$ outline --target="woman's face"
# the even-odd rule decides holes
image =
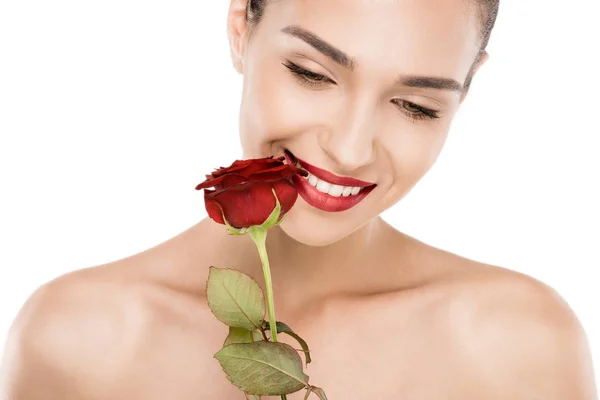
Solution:
[[[242,12],[247,0],[233,0],[229,18],[229,31],[234,64],[243,77],[243,92],[240,113],[240,132],[244,158],[255,158],[284,155],[286,149],[299,160],[318,168],[310,179],[296,177],[300,196],[280,227],[291,237],[302,243],[317,246],[327,245],[350,234],[402,199],[433,165],[443,146],[452,120],[465,93],[461,89],[479,49],[478,21],[465,0],[288,0],[270,1],[261,20],[250,36]]]

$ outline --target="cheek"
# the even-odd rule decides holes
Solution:
[[[399,184],[412,186],[430,169],[437,159],[442,149],[447,137],[448,126],[440,124],[435,124],[429,129],[415,129],[394,135],[389,135],[385,145],[389,152],[396,176],[396,183]]]
[[[280,62],[275,60],[268,63],[269,67],[254,68],[252,74],[245,78],[240,115],[241,119],[240,132],[244,151],[250,154],[263,154],[269,143],[278,140],[287,139],[299,134],[324,127],[327,120],[331,121],[329,111],[323,108],[322,98],[327,96],[327,94],[302,87]]]
[[[318,91],[303,87],[278,59],[257,63],[244,77],[244,84],[240,114],[240,134],[245,158],[257,158],[270,154],[272,142],[285,140],[289,142],[310,132],[318,135],[323,131],[333,128],[335,121],[345,120],[342,99],[332,90]],[[425,174],[433,164],[439,155],[445,141],[449,127],[449,121],[434,123],[412,123],[395,114],[382,116],[379,134],[382,146],[391,159],[396,175],[400,175],[400,179],[411,183]],[[399,111],[388,111],[393,114]]]

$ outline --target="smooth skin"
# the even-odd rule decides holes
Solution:
[[[277,320],[284,321],[309,342],[314,361],[306,368],[311,383],[325,389],[329,399],[485,400],[590,400],[597,399],[587,338],[571,308],[551,288],[532,278],[501,267],[484,264],[433,247],[394,229],[378,215],[402,199],[432,166],[441,151],[453,117],[468,91],[413,86],[408,78],[416,75],[464,82],[478,51],[478,23],[466,0],[273,0],[256,29],[250,30],[244,16],[245,0],[231,0],[227,23],[233,65],[244,78],[239,130],[245,158],[282,155],[285,147],[304,160],[339,175],[375,182],[379,185],[364,201],[346,212],[329,213],[313,208],[300,197],[283,224],[269,231],[267,245],[272,271]],[[0,378],[0,400],[149,400],[244,399],[244,395],[228,381],[213,355],[221,348],[228,329],[208,310],[205,290],[209,265],[239,269],[264,284],[260,261],[250,237],[229,236],[226,229],[207,218],[181,234],[144,252],[107,264],[81,269],[59,277],[36,290],[24,304],[9,333]],[[283,28],[300,26],[344,52],[354,64],[353,70],[341,65]],[[284,64],[291,62],[326,78],[308,86]],[[438,119],[413,119],[423,108],[437,111]],[[304,399],[304,390],[287,396],[291,400]],[[281,341],[299,347],[287,335],[280,335]]]

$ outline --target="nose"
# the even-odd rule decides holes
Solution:
[[[358,105],[350,110],[350,112],[341,113],[337,124],[326,131],[319,137],[320,145],[323,150],[338,167],[341,172],[351,172],[370,164],[375,160],[375,153],[374,144],[376,136],[377,124],[377,117],[375,108],[363,102],[362,106]]]

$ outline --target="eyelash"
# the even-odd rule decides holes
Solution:
[[[283,63],[283,65],[291,71],[298,79],[301,84],[312,87],[319,86],[325,82],[336,83],[325,76],[305,69],[300,67],[292,62],[288,61],[288,63]]]
[[[288,60],[287,63],[281,63],[291,71],[302,85],[310,87],[318,87],[328,82],[335,83],[334,81],[323,75],[304,69]],[[398,100],[401,104],[397,106],[406,116],[415,121],[428,120],[432,120],[440,118],[437,111],[420,106],[414,103],[398,99],[393,100]],[[410,107],[418,111],[412,111],[406,110],[405,105]]]

